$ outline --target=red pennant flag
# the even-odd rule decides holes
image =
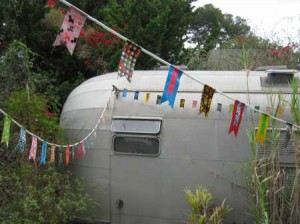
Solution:
[[[65,45],[68,49],[71,54],[72,55],[78,39],[81,29],[85,23],[86,17],[81,14],[71,7],[67,12],[65,16],[60,30],[53,45],[54,46]]]
[[[70,161],[70,147],[68,146],[66,147],[65,156],[65,161],[66,165],[69,165]]]
[[[86,151],[85,150],[84,144],[82,143],[80,143],[77,149],[77,158],[81,158],[84,154],[85,156]]]
[[[232,117],[230,127],[228,133],[229,134],[233,131],[236,137],[238,133],[238,132],[242,119],[243,112],[245,107],[245,104],[240,102],[236,100],[234,104],[233,110],[232,113]]]

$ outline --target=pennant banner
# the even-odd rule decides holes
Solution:
[[[32,159],[35,161],[36,157],[37,145],[37,138],[36,136],[32,136],[32,140],[31,147],[29,155],[29,160]]]
[[[242,119],[243,112],[244,110],[245,104],[240,102],[236,100],[234,104],[233,110],[232,113],[232,117],[230,127],[228,133],[229,134],[233,131],[235,135],[236,136],[237,136]]]
[[[181,78],[183,72],[181,71],[177,68],[173,66],[170,66],[163,93],[160,103],[161,104],[166,101],[169,101],[169,105],[173,108],[176,96],[180,82],[180,78]]]
[[[72,55],[78,39],[81,30],[84,25],[86,18],[85,16],[78,12],[73,8],[71,6],[67,12],[65,16],[60,30],[53,45],[54,46],[65,45],[68,49],[71,54]]]
[[[205,115],[205,117],[207,117],[210,110],[210,108],[212,100],[215,90],[211,87],[205,84],[203,90],[202,94],[200,107],[199,112],[201,115],[202,111]]]
[[[134,98],[134,100],[138,100],[139,96],[140,91],[139,93],[139,91],[135,91]]]
[[[217,111],[220,112],[222,111],[222,105],[223,104],[219,103],[217,105]]]
[[[85,149],[84,143],[83,142],[79,144],[77,150],[77,158],[80,158],[85,155],[86,152]]]
[[[42,148],[40,160],[40,164],[44,164],[45,166],[46,162],[47,154],[48,143],[45,141],[43,141],[42,146]]]
[[[70,161],[70,147],[68,146],[66,147],[65,156],[65,161],[66,165],[69,165]]]
[[[139,47],[132,43],[128,41],[127,40],[122,50],[121,58],[120,58],[118,74],[121,77],[125,76],[130,83],[131,81],[136,61],[141,51],[140,47]]]
[[[195,100],[193,100],[192,103],[192,107],[193,109],[197,107],[197,103],[199,103]]]
[[[122,97],[125,98],[126,98],[127,94],[127,90],[128,91],[125,87],[122,91]]]
[[[145,103],[149,103],[150,99],[150,93],[146,93],[145,102]]]
[[[20,129],[20,133],[19,140],[16,146],[15,150],[20,150],[18,151],[24,152],[26,144],[26,131],[22,126]]]
[[[10,134],[11,118],[10,118],[7,116],[6,115],[4,122],[4,126],[2,136],[1,143],[5,143],[7,146],[8,148]]]
[[[51,149],[50,150],[51,154],[50,155],[50,159],[49,163],[54,163],[55,161],[55,152],[56,146],[55,145],[51,145]]]
[[[259,125],[256,135],[256,141],[260,142],[263,146],[264,145],[265,139],[267,132],[267,130],[269,122],[269,116],[263,113],[262,113],[260,117]]]

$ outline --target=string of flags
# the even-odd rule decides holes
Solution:
[[[234,101],[234,104],[230,104],[229,110],[232,114],[231,122],[229,127],[228,134],[232,132],[237,136],[242,120],[243,114],[246,108],[249,108],[260,114],[258,129],[256,133],[256,141],[263,145],[265,141],[270,118],[286,123],[287,128],[285,145],[290,140],[293,127],[300,129],[300,126],[285,121],[260,110],[259,106],[254,107],[248,104],[238,101],[218,90],[198,80],[171,64],[165,61],[154,54],[139,46],[120,34],[64,0],[59,1],[70,7],[66,13],[63,22],[54,42],[53,46],[65,45],[72,56],[81,30],[87,18],[91,20],[116,36],[124,40],[125,42],[120,59],[118,70],[118,77],[124,77],[131,82],[136,61],[141,52],[145,53],[162,63],[169,66],[168,74],[162,95],[157,95],[156,104],[161,104],[168,101],[171,108],[173,108],[180,83],[180,79],[183,74],[198,83],[203,84],[203,89],[199,109],[199,114],[203,113],[207,118],[211,108],[212,100],[215,92],[216,92]],[[15,149],[21,152],[25,151],[27,141],[26,136],[28,134],[32,136],[28,159],[36,162],[39,147],[38,141],[41,142],[39,161],[41,165],[50,164],[55,162],[57,156],[59,164],[63,164],[63,153],[65,153],[65,164],[69,166],[71,158],[75,159],[75,150],[78,158],[84,156],[86,152],[84,142],[91,136],[104,118],[103,117],[109,103],[109,98],[108,102],[103,110],[101,115],[94,127],[88,135],[78,142],[67,145],[60,145],[48,142],[27,130],[15,120],[11,118],[0,108],[0,112],[6,116],[4,122],[1,142],[8,147],[10,136],[10,128],[12,122],[20,127],[20,133],[18,142]],[[276,115],[280,116],[283,112],[282,108],[278,105],[276,109]],[[185,99],[180,99],[179,107],[183,109],[186,105]],[[118,99],[120,91],[117,87],[113,86],[113,91]],[[146,92],[145,103],[149,103],[151,94]],[[198,104],[198,100],[192,100],[192,108],[197,108]],[[122,93],[123,98],[127,97],[128,90],[123,88]],[[134,100],[139,100],[139,91],[135,91],[134,96]],[[222,103],[217,103],[217,111],[222,112]],[[55,5],[55,0],[49,0],[48,5]],[[51,156],[47,162],[48,153]],[[50,145],[50,154],[48,149]]]
[[[21,125],[1,109],[0,108],[0,113],[4,114],[5,116],[2,134],[1,143],[5,144],[8,148],[10,137],[10,132],[12,123],[16,124],[20,128],[20,132],[18,142],[14,150],[23,153],[26,151],[27,135],[31,135],[31,142],[29,151],[28,159],[38,163],[42,165],[48,164],[54,164],[57,160],[59,164],[63,164],[63,153],[65,153],[65,165],[69,165],[71,160],[71,155],[74,160],[75,158],[75,152],[78,159],[82,157],[86,154],[85,145],[86,140],[91,137],[99,126],[101,122],[104,123],[104,115],[109,105],[110,100],[109,99],[103,110],[96,124],[89,134],[79,141],[75,143],[67,145],[61,145],[49,142],[48,142],[35,134],[27,130]],[[41,143],[39,147],[39,142]],[[50,150],[48,149],[50,145]],[[39,158],[39,161],[36,159]],[[40,153],[38,156],[38,152]],[[65,148],[65,150],[62,149]]]

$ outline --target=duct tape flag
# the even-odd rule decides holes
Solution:
[[[160,104],[161,100],[161,95],[157,95],[156,104]]]
[[[36,157],[37,147],[37,138],[36,136],[32,136],[32,140],[31,145],[29,156],[29,160],[32,159],[35,161]]]
[[[217,111],[220,112],[222,111],[222,105],[223,104],[219,103],[217,105]]]
[[[11,118],[10,118],[7,116],[6,115],[4,122],[3,132],[2,134],[1,143],[5,143],[8,148],[10,133],[11,120],[12,122]]]
[[[185,99],[180,99],[180,108],[184,108],[185,104]]]
[[[24,152],[26,144],[26,131],[22,126],[20,129],[20,134],[18,142],[15,148],[15,150],[20,150],[18,151]]]
[[[85,152],[85,147],[83,142],[82,142],[78,145],[77,152],[77,158],[80,158],[85,155],[86,151]]]
[[[66,147],[65,156],[65,161],[66,165],[69,165],[70,161],[70,147],[68,146]]]
[[[56,37],[56,39],[54,43],[53,42],[53,46],[56,46],[65,45],[69,51],[71,55],[72,55],[78,39],[80,33],[82,28],[84,25],[86,18],[86,17],[77,11],[72,7],[70,7],[68,11],[67,11],[60,29],[59,33]]]
[[[264,144],[267,132],[269,121],[269,116],[266,114],[262,113],[260,117],[259,125],[256,135],[256,141],[260,142],[263,146]]]
[[[197,103],[199,103],[195,100],[193,100],[192,103],[192,107],[193,109],[197,107]]]
[[[48,143],[45,141],[43,141],[42,145],[42,149],[41,153],[40,162],[41,166],[43,163],[45,166],[46,162],[47,154]]]
[[[183,72],[176,67],[172,66],[170,66],[169,69],[168,74],[165,85],[162,97],[160,103],[161,104],[166,101],[169,101],[169,105],[173,108],[176,96],[180,82],[180,78],[181,78]]]
[[[122,98],[126,98],[128,90],[125,88],[122,90]]]
[[[234,105],[232,113],[232,117],[230,127],[228,133],[229,134],[233,131],[235,135],[236,136],[237,136],[242,119],[243,113],[245,106],[245,104],[240,102],[236,100],[234,104]]]
[[[139,96],[140,91],[139,93],[139,91],[135,91],[134,98],[134,100],[138,100]]]
[[[50,159],[49,163],[54,163],[55,161],[55,152],[56,146],[55,145],[51,145],[50,152],[51,152],[50,155]]]
[[[206,115],[204,116],[207,117],[210,110],[210,108],[212,100],[215,90],[211,87],[205,84],[203,89],[199,111],[200,115],[202,112]]]
[[[293,125],[290,123],[286,123],[286,133],[285,140],[283,146],[285,148],[286,148],[291,138],[292,134]]]
[[[136,61],[141,51],[140,47],[137,46],[131,42],[127,41],[126,40],[124,47],[123,47],[121,56],[119,64],[118,75],[121,77],[125,76],[130,83],[131,81]]]
[[[146,93],[145,99],[145,103],[149,103],[150,101],[150,93]]]

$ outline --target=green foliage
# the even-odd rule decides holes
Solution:
[[[213,200],[213,196],[208,190],[208,189],[202,186],[198,186],[193,192],[190,188],[186,188],[185,191],[187,200],[190,205],[192,210],[189,216],[191,223],[200,224],[218,224],[222,222],[226,215],[230,212],[231,208],[228,207],[230,206],[225,205],[225,199],[219,206],[215,206],[212,204]]]
[[[54,166],[53,164],[42,166],[39,165],[39,151],[38,149],[36,162],[32,162],[28,160],[30,141],[29,135],[25,152],[21,153],[14,149],[18,138],[18,129],[13,125],[11,132],[11,139],[8,148],[1,144],[0,151],[0,157],[2,158],[0,162],[0,193],[1,197],[0,206],[0,223],[68,223],[83,212],[93,204],[91,199],[88,195],[84,194],[81,181],[72,178],[71,173]],[[47,111],[47,97],[36,95],[30,91],[30,99],[28,99],[28,92],[24,90],[20,90],[11,94],[11,96],[5,103],[7,112],[27,129],[48,141],[55,142],[62,142],[62,136],[58,124],[58,116]]]

